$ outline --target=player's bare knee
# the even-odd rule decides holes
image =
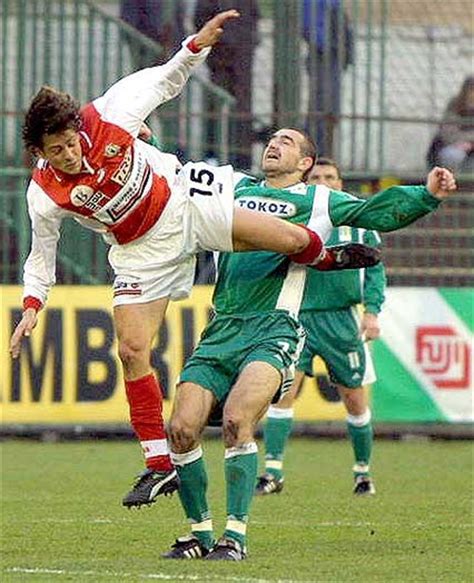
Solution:
[[[232,447],[236,446],[238,442],[239,428],[238,423],[231,419],[228,419],[223,421],[223,438],[225,447]]]
[[[119,341],[118,351],[119,357],[126,372],[129,371],[144,361],[149,363],[149,352],[144,344],[131,340]]]
[[[189,451],[194,447],[198,440],[198,431],[191,423],[179,415],[175,415],[170,419],[169,429],[169,433],[172,449],[175,453],[181,453]]]
[[[349,414],[357,416],[365,414],[368,408],[367,396],[362,387],[354,388],[348,388],[338,384],[338,391],[343,401],[347,411]]]
[[[228,412],[224,411],[223,422],[223,434],[224,442],[226,447],[233,447],[239,444],[247,433],[249,423],[245,419],[244,415],[239,413],[238,411],[234,412]]]

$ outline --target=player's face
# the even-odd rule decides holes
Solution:
[[[342,180],[339,178],[337,169],[331,165],[314,165],[309,174],[307,181],[308,184],[323,185],[334,190],[342,190]]]
[[[77,174],[81,171],[82,163],[82,152],[80,143],[79,134],[74,129],[67,129],[65,131],[53,134],[47,134],[43,136],[43,147],[40,151],[40,155],[48,161],[56,169],[68,174]]]
[[[279,175],[293,173],[299,170],[303,170],[304,160],[308,160],[308,157],[303,156],[301,149],[305,138],[297,131],[290,129],[283,129],[276,132],[270,139],[263,153],[262,166],[263,172],[267,175]]]

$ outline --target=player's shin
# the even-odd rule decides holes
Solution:
[[[145,458],[147,468],[158,471],[166,471],[172,469],[172,465],[169,453],[167,438],[162,413],[162,391],[154,374],[150,374],[138,379],[125,381],[127,398],[129,403],[131,424],[140,442]]]
[[[326,255],[326,251],[322,240],[318,234],[303,225],[298,225],[306,231],[309,237],[309,243],[303,250],[296,254],[289,255],[290,259],[296,263],[314,266],[315,265],[322,261]]]
[[[301,251],[295,254],[289,255],[290,259],[296,263],[307,265],[317,270],[323,271],[327,271],[364,268],[373,266],[379,263],[381,259],[381,254],[380,249],[362,244],[358,243],[350,243],[326,248],[318,234],[312,231],[303,225],[298,225],[302,228],[305,229],[310,239],[308,245]]]
[[[192,533],[199,541],[201,545],[207,549],[213,548],[214,540],[213,527],[207,497],[208,478],[204,461],[202,447],[200,445],[192,451],[180,454],[172,452],[171,456],[177,470],[180,481],[180,487],[178,491],[181,503],[187,518],[191,526]]]
[[[272,475],[278,479],[283,478],[283,459],[284,451],[288,438],[291,433],[293,422],[293,407],[283,409],[271,406],[268,409],[266,424],[264,429],[265,455],[265,472]]]
[[[347,423],[348,431],[352,444],[354,455],[355,464],[353,469],[355,479],[360,475],[365,476],[369,474],[369,466],[371,457],[373,442],[373,429],[371,421],[371,413],[369,408],[362,415],[347,415]]]
[[[224,536],[231,538],[238,541],[242,548],[245,548],[247,522],[250,506],[253,496],[255,481],[256,483],[258,461],[257,454],[258,450],[256,442],[251,442],[244,445],[226,448],[225,453],[225,471],[227,495],[227,521]]]

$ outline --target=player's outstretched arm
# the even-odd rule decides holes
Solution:
[[[435,197],[442,200],[453,194],[457,190],[457,185],[453,173],[448,169],[440,167],[435,167],[428,173],[426,185],[429,192]]]
[[[183,42],[183,48],[179,51],[165,64],[140,70],[133,74],[123,78],[113,85],[105,94],[94,101],[95,108],[101,115],[104,120],[118,125],[136,137],[140,130],[141,124],[155,108],[177,96],[181,91],[186,83],[193,68],[203,63],[211,48],[219,39],[222,34],[225,22],[240,15],[236,10],[229,10],[218,14],[204,25],[195,36],[190,37]]]
[[[361,200],[342,192],[331,191],[329,201],[329,215],[334,226],[346,225],[385,232],[389,232],[403,228],[411,224],[418,219],[437,209],[444,199],[450,196],[456,191],[457,187],[453,173],[445,168],[435,167],[428,175],[425,186],[394,186],[380,192],[365,200]]]

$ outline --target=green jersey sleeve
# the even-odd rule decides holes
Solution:
[[[363,291],[363,303],[365,311],[374,314],[380,313],[385,299],[386,277],[385,268],[382,262],[372,267],[365,268]],[[377,232],[368,230],[364,232],[363,240],[364,244],[374,247],[379,247],[381,244],[381,239]]]
[[[378,265],[366,268],[365,272],[363,296],[364,311],[374,314],[380,313],[385,299],[386,277],[384,263],[379,263]]]
[[[378,193],[370,198],[363,200],[341,191],[330,191],[329,200],[329,216],[334,226],[347,225],[386,232],[403,228],[439,207],[440,201],[430,193],[425,186],[395,186]]]

